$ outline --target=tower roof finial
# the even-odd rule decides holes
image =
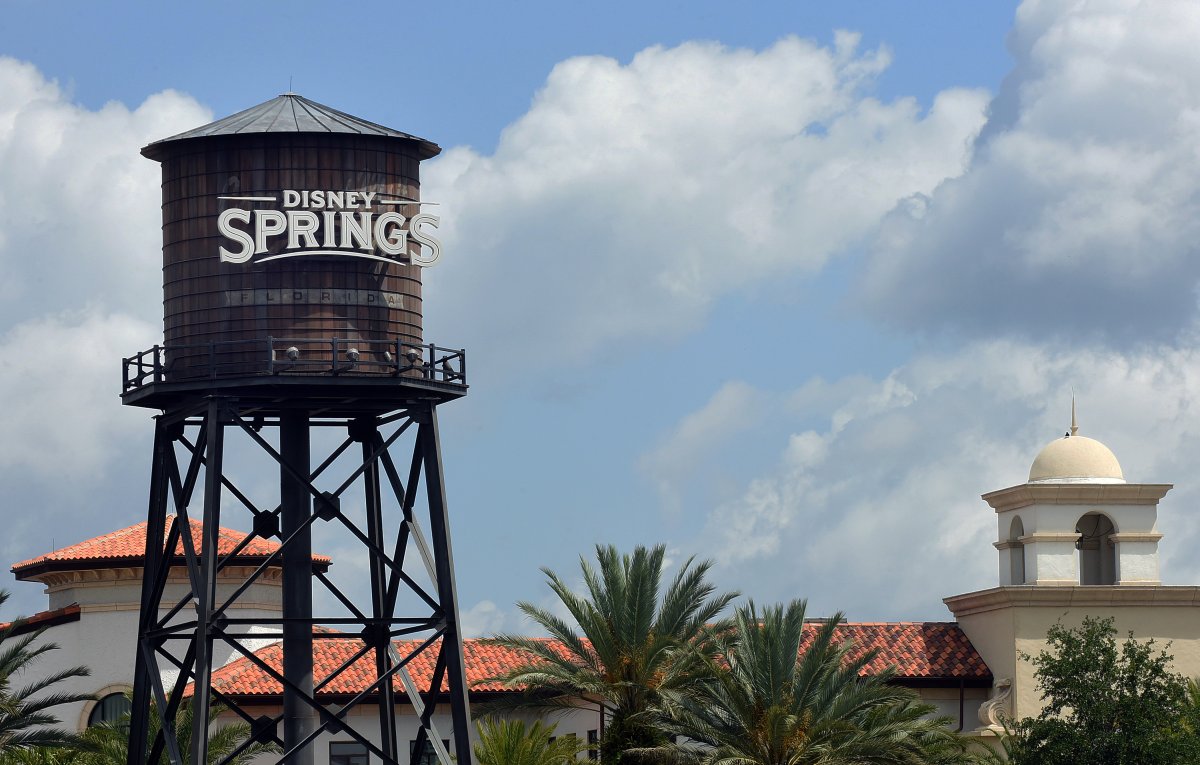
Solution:
[[[1072,390],[1071,405],[1071,424],[1070,433],[1072,436],[1077,435],[1079,429],[1077,424],[1075,400],[1074,394]]]

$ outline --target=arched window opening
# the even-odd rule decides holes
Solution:
[[[1010,582],[1014,585],[1026,584],[1025,572],[1024,544],[1019,539],[1024,536],[1023,524],[1019,516],[1013,518],[1008,538],[1009,548]]]
[[[125,693],[118,692],[108,694],[99,699],[89,714],[87,723],[88,727],[104,722],[118,722],[131,712],[131,701]]]
[[[1093,512],[1086,514],[1079,519],[1075,530],[1080,536],[1076,543],[1076,547],[1079,551],[1079,563],[1080,585],[1111,585],[1116,583],[1116,553],[1115,544],[1111,537],[1116,531],[1111,519],[1102,514]]]

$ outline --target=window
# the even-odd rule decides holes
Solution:
[[[89,727],[105,722],[115,722],[120,720],[131,712],[132,705],[130,700],[122,691],[105,695],[94,706],[89,714],[87,723]]]
[[[369,765],[369,755],[366,746],[358,742],[329,742],[329,765]]]
[[[423,749],[418,759],[414,760],[419,765],[440,765],[439,761],[431,742],[427,739],[425,740]],[[409,753],[411,758],[415,750],[416,746],[416,740],[410,740]],[[450,743],[449,739],[442,739],[442,743],[444,747],[448,752],[450,748]]]
[[[599,750],[598,746],[599,740],[599,733],[598,729],[592,729],[587,731],[587,740],[588,746],[587,755],[590,760],[598,760],[599,756]]]

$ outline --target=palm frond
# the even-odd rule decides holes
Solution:
[[[479,739],[472,749],[478,765],[574,765],[577,755],[586,748],[585,744],[572,737],[555,738],[556,726],[535,721],[528,725],[522,720],[504,720],[490,719],[477,724]]]
[[[851,642],[835,640],[840,614],[816,629],[803,653],[805,603],[795,600],[787,605],[758,609],[752,601],[735,612],[736,638],[725,641],[720,661],[708,662],[712,677],[677,698],[664,723],[670,733],[690,739],[686,746],[666,745],[659,749],[678,752],[701,745],[703,764],[774,765],[829,765],[833,763],[943,765],[968,761],[965,744],[909,690],[886,683],[891,674],[864,676],[863,669],[875,654],[857,651]]]
[[[85,667],[60,668],[19,687],[14,687],[14,679],[32,670],[33,666],[59,648],[57,644],[43,639],[45,628],[17,634],[18,630],[24,629],[28,622],[18,618],[0,630],[0,756],[36,749],[57,748],[81,749],[85,746],[81,737],[54,727],[60,723],[52,710],[64,704],[91,699],[90,695],[53,690],[64,681],[89,674]],[[0,589],[0,606],[8,600],[8,593]]]
[[[584,703],[604,706],[609,716],[602,752],[655,746],[663,740],[657,724],[667,709],[684,704],[693,687],[709,677],[709,662],[730,639],[731,621],[710,625],[735,595],[718,594],[706,578],[712,564],[688,559],[668,584],[664,580],[665,546],[638,547],[628,554],[621,554],[614,545],[596,545],[594,562],[580,557],[583,592],[576,592],[558,573],[542,568],[548,585],[569,614],[569,620],[526,602],[517,607],[556,641],[558,649],[545,642],[511,635],[497,635],[487,642],[519,651],[527,660],[497,679],[526,690],[502,705],[508,708],[558,708]]]

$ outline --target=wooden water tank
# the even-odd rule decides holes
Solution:
[[[433,143],[344,114],[291,93],[143,149],[142,154],[162,164],[164,336],[168,380],[285,372],[291,374],[372,374],[392,371],[396,354],[422,343],[422,315],[420,246],[409,231],[407,242],[398,241],[421,210],[419,164],[441,150]]]

